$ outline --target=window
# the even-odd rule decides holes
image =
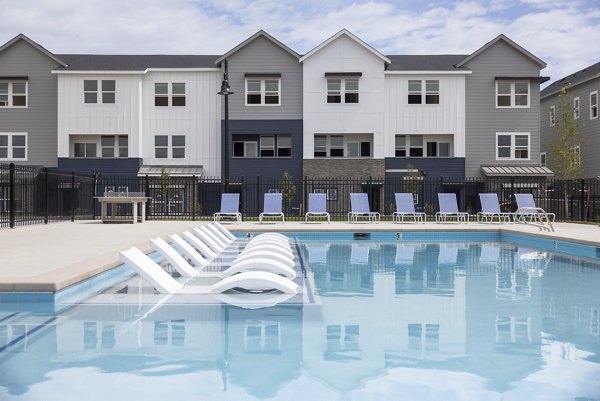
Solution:
[[[553,104],[551,107],[550,105],[549,111],[550,125],[553,126],[555,125],[555,107]]]
[[[246,106],[257,105],[280,105],[280,79],[246,79]]]
[[[155,83],[155,106],[168,106],[168,84],[166,83]]]
[[[124,158],[128,157],[128,136],[101,136],[101,157],[110,158],[118,157],[120,158]]]
[[[542,167],[546,167],[546,152],[542,152],[541,154],[540,152],[540,164]]]
[[[348,142],[347,145],[347,157],[371,157],[371,146],[370,142]]]
[[[331,136],[330,139],[330,157],[344,157],[344,137],[342,136]]]
[[[116,80],[100,80],[101,96],[101,103],[106,104],[115,104]],[[99,80],[84,80],[84,103],[89,104],[94,104],[98,103],[98,98]]]
[[[116,84],[115,80],[102,80],[102,103],[105,104],[114,104],[115,102]]]
[[[406,136],[404,135],[396,135],[395,138],[395,156],[398,157],[406,157]]]
[[[516,82],[496,81],[496,96],[497,100],[496,105],[497,108],[529,108],[529,82]]]
[[[171,90],[172,96],[172,106],[185,106],[186,104],[185,85],[185,83],[173,83],[171,84],[172,92]]]
[[[496,159],[500,160],[504,159],[509,160],[529,160],[529,133],[497,133],[497,146]]]
[[[185,158],[185,135],[155,135],[155,158]]]
[[[574,119],[579,119],[580,115],[580,101],[579,97],[575,97],[573,100],[573,105]]]
[[[255,158],[258,156],[257,151],[258,146],[256,141],[233,141],[233,156],[236,157]]]
[[[421,157],[424,155],[423,148],[423,136],[419,135],[412,135],[408,137],[409,139],[409,153],[410,157]]]
[[[345,79],[336,78],[334,79],[327,79],[327,103],[343,103],[350,104],[359,103],[359,78],[343,78]]]
[[[74,158],[93,158],[97,157],[97,144],[94,142],[75,142],[74,145]]]
[[[408,104],[439,104],[439,80],[408,80]],[[425,88],[425,93],[423,97],[423,87]]]
[[[273,136],[261,136],[260,139],[260,156],[263,157],[274,157],[275,155],[275,137]]]
[[[28,86],[27,82],[0,82],[0,107],[27,107],[27,98]]]
[[[427,141],[427,157],[450,157],[450,143],[446,142],[431,142]]]
[[[319,136],[315,135],[314,142],[314,157],[327,157],[327,137],[325,136]]]
[[[277,156],[280,157],[291,157],[292,155],[292,143],[291,136],[289,135],[280,135],[278,136],[277,137]]]
[[[594,119],[598,118],[598,91],[597,91],[590,93],[590,119]]]
[[[0,160],[27,160],[27,135],[24,133],[0,133]]]

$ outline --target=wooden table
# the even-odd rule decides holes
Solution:
[[[138,211],[138,203],[141,208],[141,222],[144,223],[146,216],[146,210],[145,205],[149,197],[131,196],[105,196],[101,197],[96,197],[101,205],[101,218],[103,223],[128,222],[128,219],[120,219],[116,218],[115,213],[117,204],[132,204],[132,223],[136,224],[138,219],[137,215]],[[110,217],[107,213],[109,204],[112,205]]]

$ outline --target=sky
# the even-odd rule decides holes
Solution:
[[[384,54],[470,54],[498,35],[502,33],[547,63],[542,75],[551,76],[551,82],[600,61],[600,0],[467,0],[463,1],[393,0],[352,1],[334,0],[0,0],[0,44],[22,33],[54,53],[133,54],[223,54],[262,28],[301,55],[306,53],[344,27]]]

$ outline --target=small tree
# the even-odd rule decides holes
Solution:
[[[289,213],[289,208],[296,194],[296,187],[292,178],[287,171],[285,171],[279,183],[279,189],[281,192],[284,205],[285,205],[286,213]]]
[[[577,147],[582,145],[578,133],[578,125],[574,117],[573,102],[573,96],[569,94],[570,84],[562,88],[558,97],[559,101],[555,107],[554,132],[556,139],[550,142],[548,146],[550,155],[549,160],[549,166],[554,171],[556,178],[569,180],[581,178],[582,172],[582,165],[580,161],[580,156]]]

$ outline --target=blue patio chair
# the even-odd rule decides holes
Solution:
[[[217,221],[223,218],[236,218],[237,224],[241,224],[242,216],[239,210],[239,203],[240,193],[223,193],[221,197],[221,205],[220,212],[214,213],[214,221]]]
[[[555,231],[552,224],[555,219],[555,213],[548,213],[543,209],[536,206],[532,193],[522,193],[520,194],[514,194],[517,205],[517,210],[515,213],[515,219],[520,222],[534,221],[542,224],[547,223],[552,231]]]
[[[488,221],[493,222],[495,216],[497,217],[499,222],[502,221],[514,221],[514,213],[502,212],[500,208],[498,197],[496,193],[480,193],[479,196],[482,210],[477,213],[477,222]]]
[[[441,223],[446,222],[448,217],[455,217],[457,220],[457,222],[463,221],[468,222],[469,218],[469,214],[458,210],[458,205],[456,195],[455,193],[438,193],[439,210],[436,214],[436,222]]]
[[[264,203],[263,212],[259,214],[259,221],[262,225],[264,217],[272,217],[274,218],[281,217],[283,223],[285,221],[284,214],[282,211],[282,193],[264,193]]]
[[[329,224],[330,222],[330,215],[326,209],[326,193],[310,193],[308,199],[308,210],[305,216],[305,222],[307,223],[309,217],[326,217]]]
[[[371,212],[370,210],[368,196],[366,193],[350,193],[351,207],[351,212],[348,213],[348,223],[357,222],[359,217],[368,218],[369,222],[379,222],[380,218],[380,214],[377,212]]]
[[[426,217],[426,213],[420,212],[415,212],[414,202],[412,193],[395,193],[396,210],[392,216],[394,222],[404,222],[404,217],[412,217],[416,223],[418,221],[425,222]]]

